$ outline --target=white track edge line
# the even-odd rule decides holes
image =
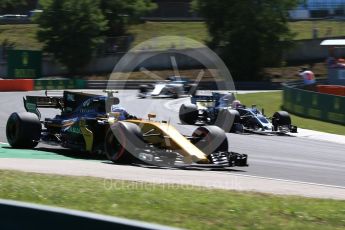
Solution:
[[[252,175],[236,174],[231,174],[233,173],[227,175],[231,175],[243,177],[256,178],[261,179],[272,180],[286,182],[291,183],[302,184],[318,186],[334,188],[345,189],[345,186],[340,186],[332,185],[317,183],[301,181],[292,180],[276,178],[268,177],[256,176]],[[0,144],[4,144],[8,145],[8,143],[0,142]]]
[[[300,181],[285,179],[276,178],[266,177],[250,175],[238,174],[229,174],[227,175],[232,175],[236,176],[245,177],[261,179],[272,180],[286,182],[291,183],[302,184],[318,186],[327,187],[343,189],[345,189],[345,186],[330,185],[326,184],[316,183],[310,182]]]

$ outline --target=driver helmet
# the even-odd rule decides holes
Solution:
[[[235,99],[235,97],[233,93],[229,93],[229,94],[222,95],[220,99],[219,100],[219,107],[229,107]]]
[[[232,103],[232,108],[237,108],[242,106],[241,102],[238,100],[234,100]]]
[[[118,119],[119,120],[126,120],[128,115],[127,111],[122,107],[118,105],[112,105],[111,108],[111,112],[113,113],[117,113],[119,114]]]

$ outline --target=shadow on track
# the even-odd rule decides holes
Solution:
[[[136,162],[128,165],[131,165],[129,166],[144,168],[153,169],[157,169],[176,170],[185,170],[204,171],[218,171],[237,172],[246,172],[245,170],[241,170],[237,168],[230,167],[226,167],[214,165],[204,165],[200,164],[200,165],[195,164],[191,165],[185,165],[165,166],[161,166],[151,165],[147,163],[143,162]],[[120,165],[125,165],[123,164],[118,164],[108,161],[104,162],[101,162],[105,164]]]
[[[53,148],[41,147],[37,147],[39,148],[35,148],[35,150],[48,152],[67,157],[75,159],[90,160],[106,160],[106,158],[104,155],[92,153],[82,152],[74,150],[61,148]]]

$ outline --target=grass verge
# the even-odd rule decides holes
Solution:
[[[244,104],[248,106],[255,104],[261,108],[265,108],[265,115],[272,116],[274,112],[281,110],[282,102],[282,92],[268,92],[266,93],[240,94],[237,95],[237,98]],[[345,129],[343,125],[340,125],[326,122],[313,119],[305,118],[296,115],[290,114],[293,124],[299,126],[297,127],[308,129],[336,134],[345,135]]]
[[[16,49],[24,49],[37,50],[41,50],[43,45],[38,41],[36,37],[36,33],[38,28],[38,26],[34,24],[20,24],[16,25],[0,25],[0,43],[4,43],[6,39],[10,44],[13,44]]]
[[[205,43],[205,41],[209,40],[209,37],[206,25],[204,22],[146,22],[146,23],[135,25],[130,26],[128,32],[134,36],[134,41],[132,45],[136,45],[141,43],[154,37],[165,36],[180,36],[187,37],[191,39],[195,40],[201,43]],[[163,44],[152,44],[159,47],[163,45],[166,46],[163,48],[169,48],[173,44],[177,47],[189,47],[191,44],[185,44],[184,45],[185,41],[181,41],[178,37],[173,37]],[[160,43],[164,42],[161,39]]]
[[[137,25],[131,25],[128,30],[128,33],[134,35],[134,40],[133,45],[136,45],[142,42],[157,36],[184,36],[195,40],[199,42],[204,43],[211,39],[208,33],[206,24],[203,22],[147,22]],[[322,20],[320,21],[305,21],[289,22],[289,26],[292,32],[296,34],[295,40],[307,39],[311,39],[313,34],[312,35],[313,28],[318,28],[318,37],[341,36],[345,35],[345,21],[336,21]],[[0,42],[2,42],[6,39],[15,44],[16,48],[42,49],[42,44],[38,42],[35,36],[38,26],[34,24],[25,24],[23,25],[0,25]],[[171,43],[180,46],[181,40],[172,38],[172,40],[166,41],[171,47]],[[183,44],[187,46],[189,44]]]
[[[245,192],[237,192],[221,190],[215,190],[193,187],[166,185],[143,184],[138,182],[110,181],[95,178],[60,176],[0,170],[0,198],[11,199],[57,206],[134,219],[191,229],[345,229],[345,201],[316,199],[288,196],[277,196]]]

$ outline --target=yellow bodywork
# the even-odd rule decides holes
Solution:
[[[204,153],[192,143],[170,124],[163,122],[159,122],[148,120],[136,120],[126,120],[123,122],[130,122],[135,124],[139,126],[142,133],[148,135],[144,135],[144,140],[148,143],[150,143],[162,149],[172,150],[177,152],[184,156],[184,161],[187,163],[209,163],[209,161]],[[85,122],[81,121],[80,127],[86,143],[86,150],[91,152],[93,140],[93,133],[86,127]],[[103,119],[107,119],[110,125],[118,122],[118,113],[110,113],[107,118],[101,118]],[[151,115],[148,119],[156,117]]]
[[[87,126],[85,120],[81,119],[83,120],[80,120],[80,124],[79,124],[81,132],[84,138],[85,142],[85,150],[89,152],[93,151],[92,150],[93,144],[94,135],[93,137],[93,132],[87,128]]]
[[[143,134],[147,134],[149,135],[144,135],[144,139],[149,143],[151,143],[164,149],[170,149],[179,152],[185,158],[185,162],[188,163],[196,162],[199,163],[210,163],[206,155],[186,138],[182,135],[172,126],[170,124],[159,122],[140,120],[126,120],[126,122],[130,122],[135,124],[139,126]],[[151,137],[150,134],[154,134]]]

